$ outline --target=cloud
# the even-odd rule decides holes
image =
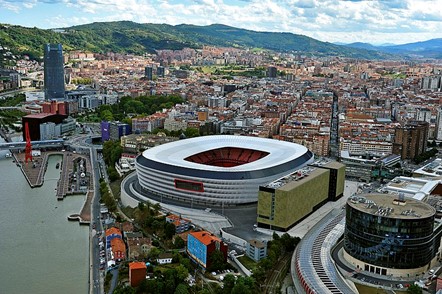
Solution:
[[[294,6],[301,8],[307,9],[311,8],[315,8],[317,4],[312,0],[299,0],[294,3]]]

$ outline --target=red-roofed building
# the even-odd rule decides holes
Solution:
[[[110,241],[111,250],[113,255],[113,260],[118,261],[124,260],[126,257],[126,248],[125,244],[123,240],[118,238],[115,238]]]
[[[224,260],[227,261],[227,256],[228,246],[220,239],[214,235],[209,232],[205,231],[200,231],[198,232],[193,232],[189,233],[187,241],[187,254],[197,263],[203,267],[206,268],[210,267],[211,262],[209,256],[213,251],[218,250],[222,252],[224,256]]]
[[[166,216],[166,222],[174,224],[176,229],[176,233],[179,234],[189,230],[189,229],[191,222],[190,220],[182,218],[179,216],[173,214]]]
[[[111,227],[113,228],[110,228],[105,231],[106,241],[106,248],[110,248],[111,244],[111,240],[115,238],[117,238],[122,239],[122,235],[121,231],[117,228],[115,227]]]
[[[130,284],[132,287],[136,287],[145,279],[146,275],[146,264],[143,262],[133,262],[129,263],[129,278]]]

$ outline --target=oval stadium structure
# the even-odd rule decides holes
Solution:
[[[225,204],[230,205],[257,202],[259,186],[284,176],[313,161],[314,155],[305,147],[298,144],[270,139],[242,136],[214,135],[181,140],[154,147],[143,152],[136,160],[136,169],[140,185],[146,192],[181,201],[211,205],[218,205]]]

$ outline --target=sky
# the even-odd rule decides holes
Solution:
[[[0,23],[42,28],[59,28],[94,22],[128,20],[140,23],[154,23],[207,25],[217,23],[257,31],[288,32],[305,35],[319,40],[336,43],[367,42],[375,45],[386,44],[404,44],[436,38],[442,38],[442,0],[243,0],[0,0]]]

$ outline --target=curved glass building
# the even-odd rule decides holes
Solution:
[[[380,194],[367,194],[350,197],[347,201],[345,234],[344,239],[344,248],[346,255],[350,257],[353,263],[364,270],[380,274],[401,274],[400,269],[420,269],[429,265],[431,261],[435,256],[440,243],[434,232],[434,221],[436,210],[431,206],[423,202],[409,198],[400,200],[390,195]],[[392,271],[388,269],[395,269],[398,271]]]

